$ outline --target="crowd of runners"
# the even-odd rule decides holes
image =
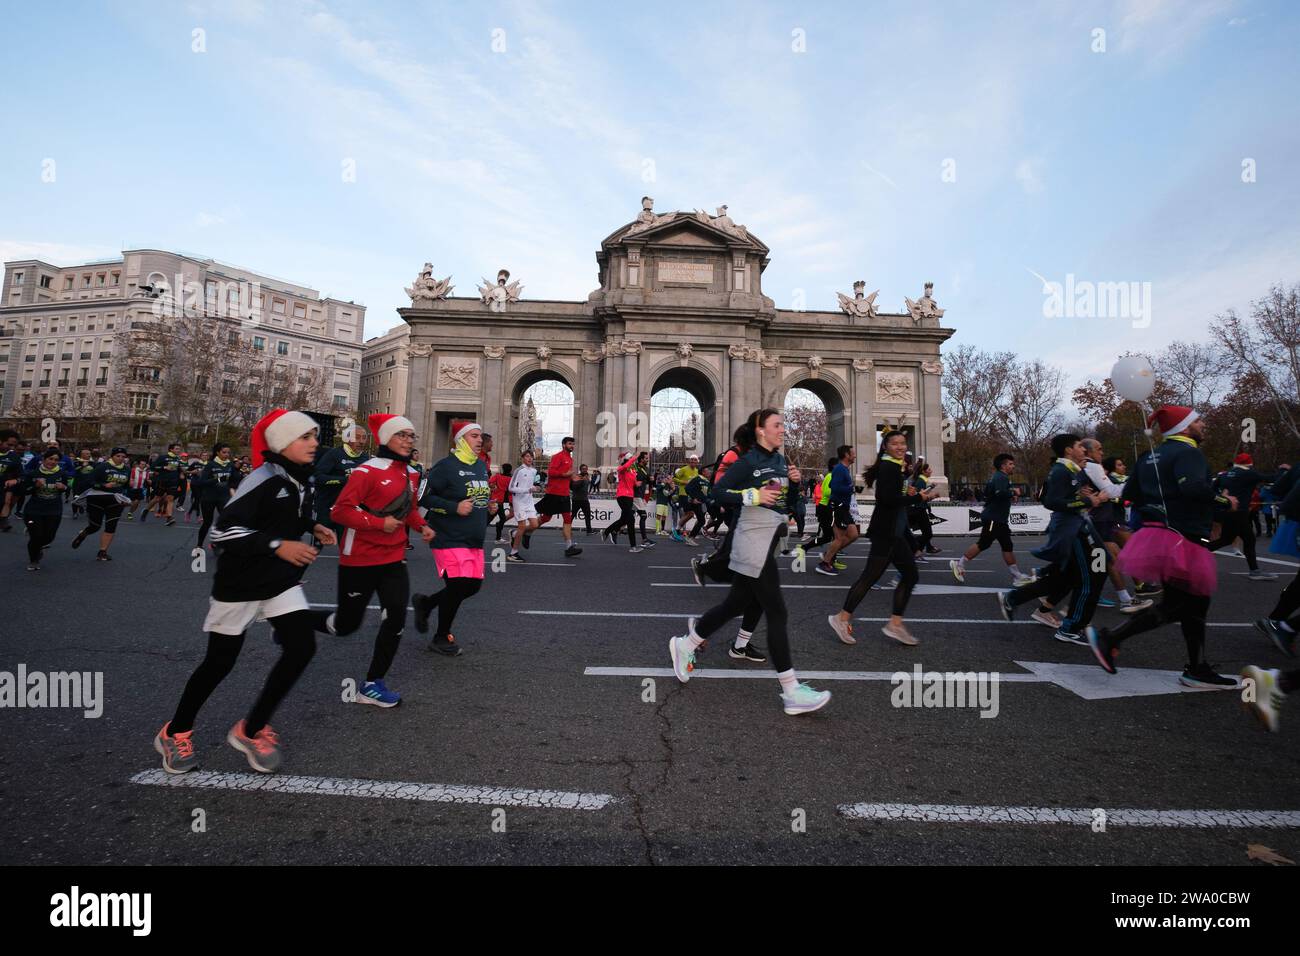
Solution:
[[[305,413],[275,409],[254,428],[247,458],[222,443],[192,461],[176,444],[150,460],[86,447],[71,457],[55,442],[34,452],[13,432],[0,433],[1,531],[19,517],[27,529],[28,570],[37,571],[56,539],[67,503],[82,526],[69,543],[73,549],[98,532],[98,561],[112,561],[108,551],[121,521],[154,514],[171,527],[180,515],[198,525],[195,548],[212,547],[218,559],[205,621],[206,651],[154,742],[169,773],[185,773],[199,764],[192,733],[200,708],[233,667],[251,623],[269,621],[281,653],[256,700],[226,737],[257,771],[273,772],[282,758],[270,717],[314,656],[316,636],[356,633],[373,597],[381,608],[373,651],[355,697],[358,702],[390,709],[403,698],[386,683],[411,607],[417,631],[430,634],[430,649],[454,658],[462,651],[451,630],[459,610],[484,587],[486,535],[509,536],[508,562],[523,562],[537,528],[559,519],[565,558],[577,559],[573,519],[611,545],[626,535],[632,553],[655,547],[658,536],[696,548],[707,539],[714,549],[689,557],[696,583],[726,583],[725,597],[667,643],[676,679],[687,683],[709,638],[739,617],[727,656],[753,664],[772,663],[786,714],[805,714],[825,707],[832,696],[797,680],[777,560],[782,555],[831,578],[847,568],[841,557],[865,536],[865,565],[826,624],[838,642],[855,645],[854,614],[874,590],[886,591],[891,613],[881,632],[903,646],[919,644],[904,620],[921,564],[934,560],[929,504],[940,494],[927,463],[912,454],[903,431],[884,432],[875,460],[857,472],[854,448],[842,446],[821,475],[806,474],[785,459],[783,414],[768,407],[751,414],[727,450],[703,467],[696,455],[674,470],[651,469],[648,452],[626,449],[605,481],[613,485],[618,516],[605,528],[592,528],[592,497],[601,486],[601,473],[575,461],[575,439],[567,437],[540,474],[530,454],[493,468],[491,438],[474,422],[456,428],[451,453],[426,469],[419,463],[414,425],[401,415],[371,415],[368,429],[347,424],[339,448],[319,449],[317,423]],[[1269,551],[1300,559],[1300,468],[1261,473],[1246,454],[1215,476],[1200,448],[1206,425],[1192,408],[1163,405],[1150,416],[1154,444],[1130,465],[1089,438],[1060,433],[1051,442],[1054,459],[1037,500],[1050,514],[1045,543],[1031,552],[1036,567],[1021,566],[1011,533],[1013,455],[997,454],[985,490],[978,541],[948,564],[956,581],[996,542],[1010,581],[996,596],[998,612],[1009,622],[1026,606],[1032,619],[1115,675],[1124,642],[1168,624],[1178,624],[1187,650],[1180,683],[1197,688],[1236,688],[1253,681],[1252,709],[1274,731],[1283,697],[1300,687],[1300,671],[1251,666],[1238,678],[1219,674],[1206,660],[1206,620],[1218,577],[1213,551],[1239,541],[1253,582],[1276,579],[1259,568],[1249,504],[1265,488],[1280,512]],[[1279,653],[1292,658],[1300,621],[1300,570],[1256,627]],[[303,573],[327,547],[339,552],[335,609],[312,610],[301,585]],[[417,537],[431,549],[440,586],[413,593],[406,556]],[[1126,615],[1117,627],[1098,626],[1092,619],[1102,605]],[[857,500],[867,490],[873,497],[865,531]],[[766,622],[767,649],[752,642],[758,623]],[[807,501],[813,501],[816,529],[804,528]],[[897,575],[889,586],[880,582],[891,566]]]

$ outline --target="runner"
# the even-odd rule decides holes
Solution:
[[[1215,560],[1208,547],[1215,505],[1237,508],[1238,500],[1216,492],[1208,465],[1199,447],[1207,426],[1191,407],[1163,405],[1150,416],[1147,427],[1159,426],[1161,441],[1157,449],[1143,453],[1136,462],[1129,496],[1145,522],[1122,551],[1118,561],[1121,571],[1143,581],[1161,582],[1164,586],[1161,603],[1132,616],[1115,629],[1089,627],[1086,638],[1100,666],[1113,675],[1117,670],[1115,659],[1123,640],[1174,621],[1180,622],[1189,660],[1178,681],[1189,687],[1236,688],[1237,680],[1217,674],[1203,658],[1209,602],[1218,582]]]
[[[12,528],[10,518],[18,497],[18,492],[22,485],[22,458],[19,450],[20,438],[16,431],[6,429],[0,432],[0,532],[10,532]]]
[[[729,561],[734,575],[727,598],[696,621],[690,619],[686,636],[669,638],[669,652],[676,678],[685,684],[691,678],[697,649],[729,620],[757,603],[766,617],[772,661],[781,687],[784,713],[794,715],[817,711],[829,702],[831,695],[798,682],[792,663],[787,632],[788,613],[782,596],[774,552],[789,526],[785,509],[789,481],[799,481],[798,469],[788,469],[780,450],[785,436],[781,412],[768,407],[749,416],[747,441],[751,446],[711,489],[712,496],[725,504],[741,506]]]
[[[226,504],[234,493],[242,477],[232,460],[230,446],[220,442],[213,448],[213,457],[204,467],[195,484],[194,494],[201,507],[202,522],[195,547],[202,549],[207,534],[213,523],[214,518]]]
[[[133,520],[136,511],[140,504],[148,497],[149,471],[147,459],[137,459],[132,466],[130,477],[128,496],[131,500],[130,510],[125,514],[126,520]]]
[[[79,518],[85,508],[83,501],[85,494],[90,488],[95,476],[95,463],[88,448],[82,448],[73,463],[73,478],[71,486],[72,500],[70,505],[73,519]]]
[[[434,529],[432,554],[445,587],[435,595],[415,594],[411,598],[416,628],[422,633],[428,632],[428,617],[435,607],[440,617],[428,649],[450,656],[458,656],[462,650],[450,630],[460,605],[479,591],[483,583],[485,566],[483,545],[489,518],[500,506],[492,501],[486,462],[481,459],[482,429],[477,423],[461,426],[454,437],[457,449],[430,469],[426,491],[420,502]]]
[[[511,550],[506,560],[516,563],[524,563],[524,558],[519,554],[518,549],[521,537],[525,548],[529,548],[529,536],[540,524],[533,495],[533,491],[537,478],[537,473],[533,465],[533,453],[525,450],[521,456],[520,466],[513,471],[508,488],[511,496],[512,511],[516,524],[515,530],[512,537]]]
[[[1231,510],[1216,509],[1214,519],[1221,529],[1219,536],[1209,544],[1209,549],[1214,552],[1240,538],[1249,570],[1248,579],[1252,581],[1271,581],[1277,579],[1277,575],[1260,569],[1256,554],[1256,533],[1252,523],[1249,508],[1253,493],[1260,484],[1275,481],[1279,476],[1262,474],[1254,469],[1252,456],[1244,452],[1235,456],[1233,466],[1215,478],[1215,488],[1240,503]]]
[[[932,473],[929,465],[923,458],[917,457],[908,482],[915,492],[908,497],[906,516],[908,530],[917,532],[912,538],[914,557],[918,563],[929,563],[926,556],[942,553],[940,549],[931,544],[933,535],[930,506],[930,502],[939,496],[941,490],[929,479]]]
[[[1269,731],[1277,732],[1279,728],[1280,709],[1285,697],[1300,690],[1300,668],[1284,672],[1277,669],[1266,669],[1254,666],[1248,666],[1241,671],[1242,679],[1254,681],[1255,697],[1249,704],[1250,709]]]
[[[1108,574],[1116,591],[1116,602],[1101,598],[1097,605],[1103,607],[1117,607],[1123,614],[1133,614],[1152,606],[1152,600],[1132,596],[1126,587],[1126,581],[1115,565],[1121,548],[1120,530],[1124,517],[1123,505],[1125,480],[1115,481],[1114,467],[1123,463],[1117,460],[1104,458],[1101,442],[1093,438],[1084,438],[1085,456],[1084,470],[1093,487],[1106,495],[1109,500],[1091,509],[1089,517],[1110,558]],[[1105,461],[1111,461],[1111,468],[1106,467]]]
[[[674,471],[674,479],[676,486],[676,501],[678,508],[678,516],[675,539],[694,547],[698,547],[698,536],[703,520],[702,509],[696,509],[688,491],[689,482],[698,475],[699,455],[692,454],[688,456],[686,464]],[[696,523],[689,537],[685,535],[686,528],[692,516],[696,518]]]
[[[566,547],[563,555],[570,558],[581,555],[582,549],[575,546],[572,539],[572,523],[571,482],[575,474],[573,454],[575,439],[570,435],[562,440],[561,450],[552,456],[548,464],[545,494],[535,508],[539,517],[535,527],[539,527],[556,514],[562,515],[562,532]],[[525,535],[525,547],[527,547],[528,531]]]
[[[818,524],[818,530],[804,545],[806,551],[822,547],[834,540],[833,511],[830,505],[830,482],[837,459],[829,459],[825,473],[814,484],[813,500],[815,505],[815,514]]]
[[[316,648],[314,631],[325,629],[326,612],[311,610],[300,582],[306,567],[314,561],[318,551],[300,540],[307,532],[328,543],[334,534],[310,517],[308,485],[317,442],[315,421],[302,412],[274,409],[253,428],[252,443],[256,469],[218,516],[213,537],[219,556],[208,612],[203,627],[208,639],[204,658],[187,682],[173,717],[158,732],[153,743],[168,774],[182,774],[199,766],[192,730],[199,710],[232,669],[241,650],[249,625],[263,619],[270,623],[282,652],[247,715],[230,729],[226,742],[244,754],[253,770],[271,774],[282,761],[280,740],[268,721],[313,657]]]
[[[1044,597],[1053,607],[1070,594],[1071,598],[1067,613],[1055,634],[1056,639],[1067,643],[1088,644],[1083,629],[1090,623],[1106,574],[1106,553],[1087,515],[1087,511],[1106,500],[1104,494],[1094,491],[1081,468],[1086,454],[1082,441],[1076,434],[1062,433],[1052,438],[1052,450],[1056,458],[1043,487],[1042,504],[1052,513],[1047,531],[1048,541],[1032,554],[1051,563],[1030,584],[998,593],[998,606],[1005,620],[1010,621],[1019,605]]]
[[[823,553],[815,569],[820,575],[837,576],[836,554],[853,543],[859,537],[859,529],[851,503],[855,498],[855,491],[851,468],[856,460],[856,451],[849,445],[842,445],[837,450],[837,459],[828,483],[834,533],[834,541]]]
[[[643,549],[637,546],[633,504],[636,479],[636,455],[629,450],[621,456],[617,472],[616,499],[620,509],[620,517],[602,531],[602,540],[608,543],[615,544],[621,530],[626,527],[629,535],[630,543],[630,553],[640,553]]]
[[[183,462],[178,453],[179,443],[168,444],[167,452],[158,456],[152,464],[155,497],[158,501],[158,517],[165,520],[166,526],[173,526],[175,522],[173,511],[181,483]]]
[[[1288,469],[1273,485],[1273,493],[1278,502],[1280,520],[1270,543],[1269,552],[1300,559],[1300,467]],[[1288,656],[1294,656],[1297,631],[1300,627],[1300,577],[1300,569],[1281,594],[1274,608],[1267,617],[1256,621],[1254,626]]]
[[[405,417],[388,414],[370,415],[368,424],[377,444],[376,456],[353,470],[330,512],[333,521],[346,527],[340,547],[337,611],[328,618],[328,628],[332,634],[347,635],[359,629],[371,596],[377,593],[381,607],[381,620],[370,665],[355,702],[387,708],[400,704],[402,695],[385,687],[384,679],[396,654],[403,633],[410,587],[405,554],[408,528],[417,530],[427,544],[435,536],[415,506],[419,477],[409,460],[416,438],[413,424]]]
[[[954,577],[960,582],[965,583],[965,571],[969,562],[989,548],[995,540],[1001,547],[1003,560],[1011,574],[1013,585],[1018,586],[1029,583],[1033,578],[1019,569],[1014,550],[1009,522],[1010,518],[1010,507],[1014,499],[1014,492],[1009,478],[1015,469],[1015,458],[1004,452],[995,456],[993,463],[994,472],[984,488],[984,505],[981,515],[981,527],[979,539],[959,558],[949,562]]]
[[[655,473],[654,493],[656,520],[656,536],[670,536],[670,522],[671,502],[674,490],[674,485],[671,479],[661,473]]]
[[[581,464],[579,474],[572,479],[570,484],[574,516],[583,516],[585,523],[585,531],[588,536],[597,532],[591,527],[592,513],[589,497],[590,475],[587,464]]]
[[[840,613],[827,617],[831,628],[844,644],[856,644],[852,631],[852,614],[892,562],[901,577],[894,590],[891,617],[881,630],[885,635],[907,646],[916,646],[919,642],[907,629],[903,618],[909,598],[919,579],[913,548],[906,535],[910,499],[924,496],[925,492],[909,482],[906,470],[907,436],[901,431],[890,431],[883,434],[877,462],[863,474],[865,487],[875,487],[874,504],[867,531],[871,547],[865,567],[849,591]]]
[[[652,481],[649,470],[649,453],[642,451],[637,457],[635,467],[635,481],[633,495],[634,514],[639,524],[643,548],[654,548],[658,543],[650,540],[647,528],[647,522],[652,496]]]
[[[87,526],[81,530],[70,544],[74,549],[79,548],[87,537],[102,527],[96,561],[105,562],[113,560],[108,553],[109,546],[116,532],[119,519],[125,505],[130,499],[127,493],[130,477],[126,448],[117,447],[112,449],[110,458],[97,464],[94,469],[89,486],[83,493],[87,516]]]
[[[493,435],[483,432],[481,440],[482,444],[479,456],[484,463],[488,471],[489,475],[492,474],[492,462],[491,453],[493,446]]]
[[[708,499],[710,483],[706,467],[705,471],[698,470],[698,456],[691,456],[690,466],[696,473],[687,481],[684,508],[687,513],[694,516],[695,520],[690,534],[684,542],[692,547],[699,547],[699,538],[707,524],[705,503]]]
[[[27,549],[29,558],[28,571],[40,571],[43,550],[54,540],[62,518],[64,495],[73,480],[70,472],[63,464],[64,457],[57,447],[50,446],[38,459],[38,466],[24,475],[25,489],[28,496],[23,515],[28,533]]]
[[[208,453],[204,451],[198,460],[191,459],[187,469],[186,482],[189,492],[189,506],[185,517],[187,524],[196,513],[201,513],[202,497],[201,491],[203,473],[209,463]],[[202,547],[201,543],[197,546]]]
[[[496,519],[496,541],[501,542],[506,520],[506,499],[512,471],[511,463],[503,463],[499,473],[491,474],[488,480],[491,491],[491,501],[496,503],[497,507],[494,512]],[[483,461],[481,454],[479,461]],[[488,465],[484,462],[485,469]]]
[[[318,522],[336,531],[336,537],[341,537],[345,529],[334,525],[330,516],[333,506],[352,471],[368,460],[369,436],[365,428],[346,418],[342,423],[342,445],[321,450],[314,467],[313,484],[316,515]]]

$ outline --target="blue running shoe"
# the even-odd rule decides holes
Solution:
[[[1103,597],[1098,599],[1097,607],[1102,608],[1114,608],[1118,606],[1118,604],[1116,600],[1109,598]]]
[[[369,704],[385,708],[390,708],[401,704],[401,695],[386,688],[383,682],[378,680],[364,683],[356,699],[358,703]]]

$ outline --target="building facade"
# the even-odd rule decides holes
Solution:
[[[656,214],[648,196],[639,217],[606,237],[596,254],[600,286],[583,301],[528,301],[505,269],[481,287],[479,298],[449,296],[450,279],[436,280],[428,264],[409,290],[413,306],[398,310],[410,328],[407,414],[432,450],[446,447],[452,422],[471,418],[510,442],[497,441],[497,449],[516,448],[522,395],[534,383],[548,378],[565,382],[573,392],[575,432],[581,459],[608,469],[623,448],[647,446],[639,425],[648,420],[652,397],[663,388],[684,388],[702,409],[698,453],[707,461],[727,447],[733,432],[754,408],[782,407],[790,389],[804,388],[819,396],[827,411],[829,452],[842,443],[856,447],[860,462],[873,459],[882,429],[901,426],[940,477],[943,470],[940,346],[954,331],[940,326],[942,315],[927,286],[925,294],[896,314],[879,311],[857,282],[854,296],[840,295],[840,311],[779,310],[761,288],[770,249],[720,209],[715,217],[701,211]]]
[[[162,250],[133,248],[116,259],[65,267],[36,259],[7,262],[0,292],[0,417],[14,419],[37,410],[65,421],[128,418],[132,443],[150,445],[169,440],[202,440],[216,407],[226,414],[236,404],[239,422],[270,407],[272,396],[311,394],[315,412],[354,410],[359,402],[364,313],[363,305],[323,296],[314,289],[215,261]],[[219,354],[207,355],[209,368],[190,370],[181,328],[206,329]],[[176,341],[173,350],[155,348],[147,359],[139,342],[148,337],[155,343],[169,335]],[[172,407],[182,385],[193,412]],[[200,434],[180,435],[191,423]],[[267,384],[265,389],[250,389],[250,382]]]
[[[410,327],[403,323],[384,334],[366,341],[363,348],[359,405],[360,419],[363,423],[369,415],[378,413],[406,415],[407,379],[409,356]]]

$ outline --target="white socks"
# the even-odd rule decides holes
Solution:
[[[1117,589],[1117,596],[1121,604],[1127,604],[1131,602],[1132,598],[1129,592],[1125,589]]]
[[[965,569],[967,565],[967,559],[964,553],[957,560],[958,565],[961,569]]]
[[[1024,576],[1017,564],[1012,564],[1007,566],[1014,578],[1019,578]]]
[[[777,673],[777,676],[785,693],[792,693],[798,688],[798,682],[793,669]]]
[[[748,644],[752,637],[752,633],[741,629],[738,634],[733,645],[738,649],[743,649]]]

